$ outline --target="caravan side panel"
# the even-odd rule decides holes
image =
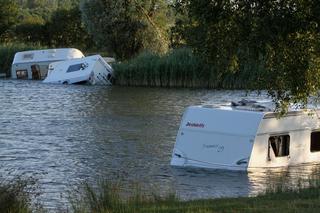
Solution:
[[[247,168],[257,130],[264,113],[250,112],[243,112],[200,107],[189,107],[184,114],[178,134],[172,158],[171,165],[178,166],[188,166],[214,168],[218,168],[238,170],[244,170]]]
[[[262,120],[254,145],[252,154],[249,165],[250,168],[273,167],[283,167],[296,165],[305,163],[320,162],[320,152],[311,152],[310,148],[311,138],[311,131],[319,131],[319,120],[316,115],[311,116],[307,113],[299,112],[301,113],[292,114],[277,120],[276,117],[267,117]],[[288,147],[284,146],[288,150],[282,154],[277,154],[281,148],[283,144],[283,142],[272,146],[272,137],[284,136],[289,138]]]

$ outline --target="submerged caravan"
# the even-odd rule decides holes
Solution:
[[[113,70],[111,66],[99,55],[94,55],[79,59],[75,59],[66,61],[57,62],[50,64],[49,69],[48,75],[43,82],[46,83],[69,84],[80,84],[84,83],[94,85],[96,84],[101,85],[111,85],[113,80]]]
[[[283,117],[279,119],[276,113],[257,107],[236,107],[192,106],[187,108],[183,116],[176,140],[175,146],[172,154],[171,165],[175,166],[192,167],[198,167],[218,169],[245,170],[256,168],[268,168],[293,166],[308,163],[316,163],[320,162],[320,122],[318,115],[320,111],[310,110],[292,111]]]
[[[46,78],[48,70],[49,64],[55,62],[59,61],[63,61],[78,58],[82,58],[84,57],[83,53],[79,50],[74,48],[61,48],[59,49],[33,50],[20,52],[17,52],[14,57],[11,68],[11,77],[14,79],[23,79],[38,80],[42,80]]]

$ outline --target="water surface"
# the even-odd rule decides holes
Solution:
[[[22,81],[0,80],[0,171],[3,176],[22,174],[37,177],[42,191],[41,200],[47,208],[52,209],[60,208],[66,205],[66,192],[74,186],[84,180],[94,182],[101,178],[120,181],[127,185],[137,183],[157,190],[161,193],[176,192],[181,199],[248,196],[263,192],[269,184],[283,183],[295,185],[300,177],[306,179],[311,175],[318,175],[318,166],[307,166],[276,171],[233,172],[218,170],[190,169],[180,169],[169,167],[170,159],[181,117],[184,110],[188,105],[205,104],[224,104],[244,98],[264,101],[269,99],[265,94],[259,96],[255,93],[248,94],[244,91],[229,91],[173,89],[109,87],[77,85],[49,85],[36,81]]]

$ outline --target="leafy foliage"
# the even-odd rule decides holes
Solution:
[[[10,0],[0,0],[0,37],[4,37],[3,36],[16,22],[18,18],[18,5]],[[2,39],[3,41],[3,38]]]
[[[266,88],[277,104],[278,110],[285,111],[290,103],[306,105],[309,96],[315,95],[320,88],[318,81],[320,72],[319,55],[320,33],[319,5],[318,1],[304,0],[277,0],[219,1],[204,0],[194,1],[183,0],[177,2],[176,7],[186,11],[189,17],[184,32],[188,44],[209,63],[213,65],[220,77],[225,80],[224,76],[232,73],[236,76],[240,75],[249,77],[247,88]]]
[[[87,32],[81,20],[81,13],[78,7],[75,7],[70,9],[60,9],[54,12],[50,21],[46,25],[47,32],[49,37],[47,45],[57,47],[64,47],[73,46],[77,47],[81,49],[87,49],[92,47],[93,43],[91,38]]]
[[[99,46],[114,54],[121,59],[127,59],[132,57],[143,50],[147,49],[150,51],[163,53],[167,50],[168,44],[168,36],[167,31],[169,26],[167,16],[168,6],[165,0],[148,0],[142,1],[132,0],[134,1],[122,0],[117,1],[111,0],[83,0],[81,4],[81,8],[83,15],[83,20],[89,32],[93,37]]]
[[[45,19],[35,13],[30,14],[28,13],[24,14],[22,19],[15,29],[12,37],[18,42],[22,41],[26,43],[39,43],[42,45],[50,47],[76,47],[82,49],[86,49],[91,48],[94,44],[91,38],[84,27],[81,18],[81,13],[78,6],[71,8],[59,8],[56,10],[51,12],[50,18]]]

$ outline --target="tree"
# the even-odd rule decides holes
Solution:
[[[89,33],[90,33],[98,45],[110,52],[114,54],[121,59],[127,59],[132,57],[143,50],[148,50],[161,53],[166,51],[168,47],[168,31],[170,23],[166,17],[169,8],[165,0],[146,0],[142,1],[132,0],[82,0],[81,5],[81,10],[83,14],[83,20]]]
[[[277,105],[277,110],[285,112],[290,104],[300,104],[303,108],[307,103],[310,96],[317,95],[320,88],[320,35],[319,2],[310,0],[213,0],[201,0],[197,1],[181,0],[177,2],[186,9],[192,24],[186,28],[186,39],[188,44],[214,67],[215,75],[223,81],[224,76],[232,74],[236,77],[247,79],[247,88],[256,89],[254,88],[267,89]]]
[[[21,42],[30,43],[39,43],[43,44],[48,38],[48,36],[45,25],[46,24],[45,20],[41,17],[36,15],[25,14],[20,22],[15,28],[14,33],[17,40]]]
[[[50,21],[46,24],[46,28],[48,32],[48,41],[47,45],[57,47],[68,47],[72,46],[77,47],[82,49],[86,49],[93,45],[92,39],[87,32],[82,22],[81,17],[81,12],[78,7],[75,7],[71,9],[59,9],[53,13]]]
[[[18,18],[18,7],[16,3],[10,0],[0,0],[0,37],[12,27],[16,22]]]

